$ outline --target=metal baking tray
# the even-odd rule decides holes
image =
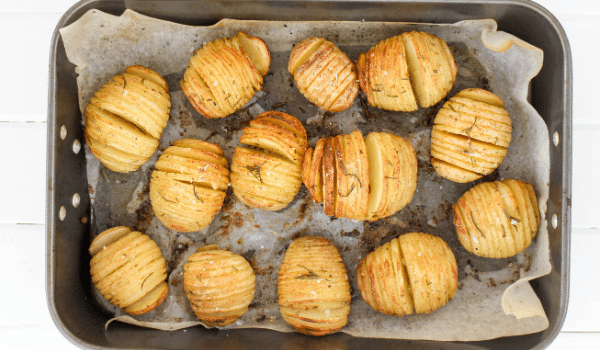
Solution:
[[[223,349],[296,349],[305,348],[328,349],[385,349],[390,348],[423,349],[539,349],[547,347],[558,334],[565,319],[568,301],[571,221],[571,200],[572,60],[567,38],[557,19],[541,6],[529,1],[266,1],[210,1],[206,0],[158,1],[88,1],[78,2],[63,15],[52,38],[49,79],[46,240],[46,288],[48,305],[54,321],[65,337],[81,348],[117,348],[177,349],[200,348]],[[544,65],[537,77],[532,80],[530,92],[531,102],[547,124],[550,135],[550,193],[546,214],[550,238],[552,273],[531,282],[543,305],[550,323],[550,327],[541,333],[476,342],[446,342],[357,338],[341,333],[319,338],[259,329],[229,330],[207,330],[201,327],[171,332],[141,328],[114,322],[107,331],[103,325],[112,316],[94,301],[89,274],[90,219],[91,215],[85,156],[81,146],[84,140],[78,101],[75,67],[67,59],[58,29],[72,23],[91,8],[119,16],[126,8],[157,18],[190,25],[211,25],[223,18],[262,20],[348,20],[449,23],[470,19],[493,18],[500,28],[544,50]]]

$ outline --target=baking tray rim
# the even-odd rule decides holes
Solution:
[[[561,128],[560,148],[563,152],[561,168],[562,172],[561,182],[562,196],[560,203],[560,209],[561,215],[558,219],[558,225],[561,233],[561,266],[560,303],[561,307],[555,324],[551,324],[546,337],[535,348],[545,348],[557,337],[564,323],[567,311],[569,298],[570,276],[571,211],[572,173],[572,99],[573,88],[572,83],[572,57],[569,42],[564,29],[556,17],[541,5],[529,0],[482,0],[451,0],[435,1],[404,0],[400,1],[384,0],[376,2],[387,3],[397,2],[418,4],[427,3],[485,4],[502,6],[518,6],[525,7],[544,17],[552,26],[559,38],[564,57],[563,82],[564,95],[563,106],[564,112]],[[57,206],[55,201],[56,177],[54,171],[56,164],[56,158],[53,152],[56,144],[57,129],[55,123],[57,102],[55,98],[57,87],[57,52],[60,40],[59,29],[78,19],[73,17],[78,12],[86,8],[98,8],[100,3],[121,2],[125,8],[125,1],[81,0],[65,12],[58,22],[52,35],[49,62],[47,149],[46,178],[47,185],[46,196],[46,299],[51,318],[62,335],[75,345],[84,348],[99,348],[99,346],[86,342],[70,331],[60,317],[54,303],[56,297],[53,288],[55,282],[54,267],[55,252],[53,248],[56,236],[54,228],[58,218]],[[306,0],[302,2],[360,3],[366,1],[348,0]],[[260,2],[267,3],[272,2],[267,0]]]

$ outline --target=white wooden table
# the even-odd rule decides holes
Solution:
[[[0,266],[4,272],[0,284],[0,341],[4,349],[26,349],[43,348],[69,349],[76,347],[63,337],[54,324],[48,311],[45,293],[45,194],[47,102],[49,52],[52,33],[61,16],[74,4],[75,0],[0,0],[0,132],[0,246]],[[565,29],[570,42],[574,62],[573,177],[570,299],[567,317],[561,332],[549,348],[600,349],[600,252],[600,213],[598,202],[600,195],[600,118],[597,114],[600,46],[600,2],[593,0],[537,0],[557,17]]]

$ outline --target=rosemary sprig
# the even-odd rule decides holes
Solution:
[[[514,220],[514,222],[519,223],[521,222],[520,219],[514,218],[516,217],[513,217],[509,214],[508,213],[504,207],[503,206],[503,210],[505,214],[511,221],[511,224]],[[517,226],[514,224],[513,224],[513,225]]]
[[[321,277],[313,271],[310,269],[304,266],[300,265],[297,266],[304,268],[310,273],[302,275],[296,277],[295,279],[320,279]]]
[[[475,220],[472,212],[470,213],[471,215],[471,220],[473,223],[475,227],[479,232],[481,235],[481,236],[485,238],[486,237],[482,230],[480,229]]]
[[[338,194],[339,196],[344,198],[349,196],[353,191],[356,187],[356,182],[353,182],[353,183],[347,194],[344,195],[339,192],[339,190],[338,189]]]
[[[260,165],[256,164],[256,163],[252,166],[247,166],[246,168],[248,169],[249,173],[253,175],[261,184],[264,184],[261,174],[261,169],[264,164],[266,164],[267,160]]]
[[[192,185],[193,193],[196,199],[200,200],[201,203],[205,203],[204,202],[201,197],[198,196],[195,190],[195,186],[192,182]]]
[[[349,173],[348,169],[347,168],[342,159],[338,159],[342,167],[343,172],[345,176],[351,176],[355,178],[358,182],[360,187],[362,188],[362,184],[360,179],[357,175],[353,173]]]

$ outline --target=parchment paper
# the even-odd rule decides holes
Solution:
[[[249,311],[228,328],[267,328],[287,332],[294,330],[281,317],[277,303],[277,272],[286,249],[292,239],[306,235],[320,235],[332,240],[342,255],[352,285],[352,301],[348,324],[341,331],[357,336],[391,338],[470,341],[539,332],[549,327],[546,315],[528,281],[550,272],[548,235],[545,217],[549,178],[548,128],[527,100],[529,81],[542,69],[543,51],[499,30],[493,20],[466,21],[453,24],[350,22],[295,22],[223,20],[211,27],[191,27],[149,18],[128,10],[118,17],[91,10],[70,26],[60,30],[69,60],[76,65],[82,114],[93,93],[112,77],[131,65],[140,64],[153,69],[166,78],[171,90],[172,105],[170,122],[163,133],[157,153],[136,172],[121,174],[106,169],[86,150],[92,211],[92,236],[112,226],[125,225],[146,233],[158,243],[167,261],[170,287],[168,298],[160,307],[146,315],[129,317],[94,293],[97,302],[115,315],[114,320],[160,329],[179,329],[200,324],[195,317],[183,291],[182,267],[189,255],[204,244],[215,243],[222,248],[241,254],[251,263],[257,275],[257,290]],[[372,131],[392,132],[410,140],[417,151],[419,162],[417,190],[411,204],[392,216],[372,223],[327,217],[320,204],[314,204],[304,186],[288,207],[276,213],[247,208],[229,191],[223,208],[212,224],[201,232],[182,234],[166,229],[153,215],[148,195],[148,180],[158,155],[175,140],[184,137],[208,140],[221,146],[230,162],[243,128],[264,110],[278,110],[297,116],[305,125],[312,146],[321,137],[348,133],[358,128],[365,134]],[[325,113],[309,103],[297,90],[287,70],[287,62],[292,46],[309,36],[322,36],[332,41],[353,60],[381,40],[411,30],[420,30],[436,34],[450,45],[459,68],[456,84],[446,98],[435,106],[409,113],[388,112],[368,106],[359,97],[348,111],[338,113]],[[354,272],[360,259],[380,245],[404,233],[419,231],[439,235],[450,245],[457,259],[459,270],[459,288],[454,299],[437,311],[429,314],[394,317],[375,312],[360,297]],[[436,113],[445,101],[459,91],[469,87],[487,88],[502,98],[513,121],[513,137],[505,160],[493,174],[471,184],[457,184],[439,177],[431,166],[429,156],[431,126]],[[526,251],[510,259],[488,259],[476,257],[462,248],[456,237],[452,223],[451,205],[465,192],[478,182],[514,177],[532,183],[538,197],[542,219],[537,237]],[[207,42],[236,34],[239,29],[265,40],[272,54],[272,63],[262,90],[240,111],[224,119],[210,121],[195,112],[179,88],[179,82],[193,52]]]

